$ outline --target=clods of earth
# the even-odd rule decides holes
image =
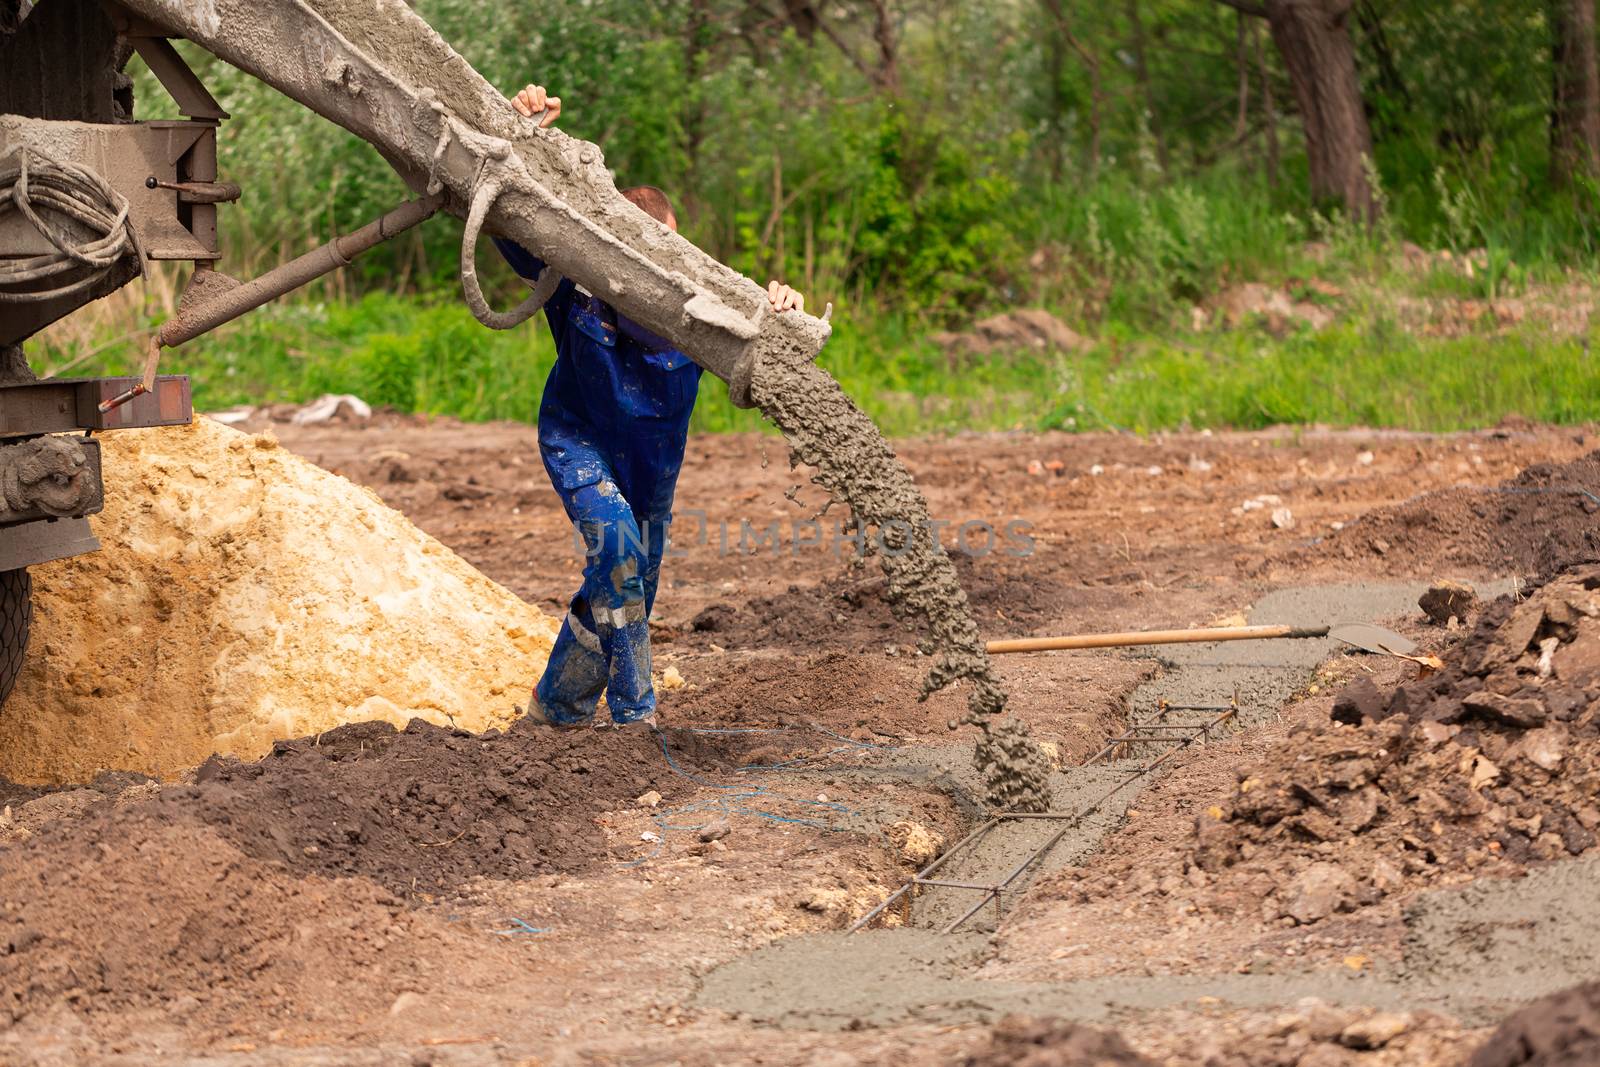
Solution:
[[[129,445],[149,483],[108,508],[99,532],[139,589],[176,566],[163,614],[136,619],[140,595],[116,601],[137,632],[118,647],[124,675],[95,693],[73,591],[104,586],[100,562],[39,567],[46,617],[21,696],[0,717],[0,1064],[1020,1064],[1326,1067],[1574,1065],[1597,1062],[1600,708],[1600,454],[1574,430],[1518,426],[1444,437],[1362,431],[1158,436],[1000,435],[896,443],[938,518],[1028,531],[1028,550],[953,556],[984,638],[1237,623],[1269,593],[1349,583],[1351,567],[1436,588],[1418,607],[1375,620],[1418,643],[1413,659],[1337,652],[1299,678],[1283,706],[1250,709],[1242,727],[1177,753],[1127,797],[1090,855],[1023,879],[999,920],[955,943],[917,924],[932,906],[854,946],[840,933],[986,815],[984,787],[974,768],[961,688],[916,700],[929,661],[893,614],[875,570],[803,538],[824,500],[768,437],[695,438],[677,499],[688,537],[669,563],[653,629],[665,730],[546,731],[517,719],[533,669],[583,565],[526,426],[470,426],[384,414],[307,424],[259,411],[240,429]],[[1010,712],[1039,741],[1053,779],[1067,784],[1184,661],[1108,650],[999,659]],[[797,961],[865,951],[826,1026],[797,1011],[743,1014],[709,996],[744,964],[788,947]],[[353,567],[380,594],[383,541],[402,546],[404,597],[392,619],[340,594]],[[315,588],[252,635],[233,610],[256,581]],[[279,508],[314,496],[334,501],[297,549]],[[219,636],[229,651],[197,674],[185,643]],[[54,678],[89,696],[77,738]],[[738,530],[777,523],[777,541],[737,552]],[[128,684],[177,656],[184,684]],[[235,502],[207,515],[200,490],[215,483]],[[188,578],[222,566],[221,601]],[[304,678],[273,677],[293,655],[311,655]],[[160,645],[164,617],[182,641]]]

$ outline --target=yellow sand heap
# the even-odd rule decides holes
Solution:
[[[356,720],[383,719],[399,725],[413,715],[478,731],[510,722],[545,662],[558,625],[419,530],[369,491],[287,453],[270,435],[250,436],[200,417],[191,427],[122,431],[102,436],[108,496],[103,514],[92,519],[103,551],[33,568],[35,612],[31,645],[15,691],[0,714],[0,774],[25,782],[86,781],[103,769],[130,769],[168,778],[218,752],[250,759],[266,753],[275,739],[306,735]]]

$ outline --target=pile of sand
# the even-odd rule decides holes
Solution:
[[[479,731],[511,722],[543,665],[558,625],[420,531],[371,493],[288,453],[268,435],[250,437],[202,417],[190,427],[118,432],[102,438],[107,485],[106,510],[92,521],[103,551],[34,568],[33,638],[17,688],[0,715],[0,775],[33,782],[88,781],[106,767],[170,777],[216,753],[255,759],[276,741],[367,719],[402,724],[413,716]]]

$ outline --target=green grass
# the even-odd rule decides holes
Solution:
[[[1582,339],[1553,338],[1547,330],[1530,329],[1508,335],[1480,334],[1454,338],[1418,337],[1380,321],[1275,339],[1251,330],[1181,339],[1143,339],[1100,346],[1084,357],[1059,360],[1054,377],[1060,394],[1037,422],[1044,427],[1117,428],[1145,431],[1188,427],[1253,428],[1277,424],[1331,424],[1443,431],[1488,426],[1513,412],[1540,421],[1571,424],[1600,419],[1600,368]]]
[[[1585,340],[1558,337],[1533,325],[1517,332],[1442,338],[1412,336],[1371,312],[1366,319],[1278,338],[1256,329],[1202,333],[1155,333],[1112,324],[1094,348],[1071,355],[993,356],[952,365],[914,318],[903,315],[841,315],[821,361],[889,435],[1000,429],[1127,429],[1141,432],[1189,427],[1241,428],[1310,423],[1445,430],[1491,425],[1509,413],[1563,424],[1600,420],[1600,369]],[[192,375],[197,409],[214,410],[241,403],[302,402],[325,392],[352,392],[375,404],[474,421],[504,419],[532,422],[554,352],[543,323],[503,333],[483,329],[461,305],[377,294],[352,303],[285,302],[262,309],[224,330],[167,354],[163,369]],[[733,409],[723,384],[707,375],[693,425],[701,432],[762,429],[758,413]],[[99,354],[73,373],[133,373],[142,347],[134,341]],[[41,347],[35,364],[61,363],[75,353]]]

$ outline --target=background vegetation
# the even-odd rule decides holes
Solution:
[[[416,7],[497,86],[539,81],[564,98],[563,127],[602,146],[619,183],[661,185],[679,201],[686,235],[747,275],[784,278],[837,309],[838,332],[823,358],[892,433],[971,427],[1156,427],[1322,421],[1445,428],[1493,422],[1508,412],[1568,422],[1600,417],[1587,318],[1552,329],[1536,305],[1570,308],[1593,293],[1600,249],[1600,197],[1588,167],[1563,165],[1552,150],[1552,97],[1571,0],[1460,0],[1447,4],[1310,0],[1353,43],[1375,220],[1345,201],[1315,198],[1294,77],[1271,33],[1277,5],[1196,0],[706,0],[479,3],[472,0],[417,0]],[[460,309],[454,270],[458,222],[440,218],[346,272],[168,357],[195,376],[201,406],[300,400],[342,390],[400,409],[531,421],[552,353],[543,327],[491,334]],[[198,52],[190,56],[234,118],[224,125],[222,172],[248,192],[224,213],[227,270],[246,277],[391,207],[405,191],[369,146]],[[170,312],[177,279],[160,276],[46,335],[34,363],[79,372],[132,367],[141,331]],[[1021,305],[1048,308],[1090,339],[1084,350],[950,357],[930,337]],[[1252,281],[1332,309],[1328,328],[1218,314],[1227,292]],[[1510,300],[1535,308],[1433,330],[1436,305]],[[709,382],[697,418],[707,430],[755,426]],[[151,79],[136,71],[142,115],[170,108]]]

